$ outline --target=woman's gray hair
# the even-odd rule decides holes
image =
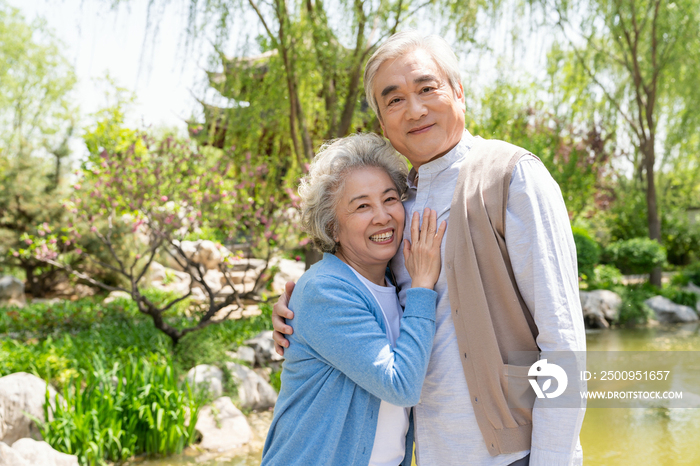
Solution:
[[[407,176],[408,170],[406,162],[395,150],[391,144],[379,135],[367,133],[353,135],[331,141],[323,145],[311,164],[309,172],[302,180],[298,191],[301,198],[301,217],[302,227],[311,237],[315,245],[323,252],[336,253],[337,244],[334,238],[337,230],[336,208],[343,189],[345,180],[351,171],[366,167],[376,167],[385,170],[397,188],[400,198],[404,195],[407,189]]]
[[[455,92],[459,89],[461,82],[458,59],[447,42],[442,37],[435,35],[424,36],[414,30],[396,33],[392,36],[374,52],[366,64],[364,76],[364,84],[367,102],[381,120],[377,101],[373,92],[375,77],[379,68],[385,61],[395,59],[416,49],[421,49],[425,51],[432,57],[438,68],[447,78],[451,87]]]

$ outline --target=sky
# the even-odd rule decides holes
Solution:
[[[75,69],[78,79],[75,95],[86,125],[90,122],[90,114],[107,105],[105,96],[106,84],[99,80],[108,75],[120,86],[131,90],[136,98],[136,105],[128,114],[128,125],[142,127],[177,127],[184,134],[186,127],[185,120],[200,113],[201,106],[195,97],[223,106],[228,105],[206,85],[207,58],[211,55],[212,47],[206,37],[187,49],[185,32],[187,27],[187,1],[154,2],[168,5],[151,12],[151,25],[147,24],[149,0],[123,0],[119,8],[110,8],[111,0],[5,0],[11,5],[19,9],[28,21],[41,16],[65,47],[63,53]],[[512,49],[509,35],[518,29],[512,27],[513,22],[522,22],[514,11],[504,8],[504,20],[498,27],[482,31],[491,50],[467,56],[459,51],[466,91],[476,98],[480,89],[493,83],[497,76],[496,69],[497,57],[522,71],[523,76],[536,73],[548,38],[531,33],[526,50]],[[248,28],[257,22],[257,18],[237,18],[238,23]],[[79,159],[85,153],[85,149],[77,139],[74,151]],[[430,22],[422,19],[420,28],[421,32],[432,32]],[[237,44],[227,44],[233,51]]]
[[[186,128],[185,120],[197,111],[198,104],[192,93],[202,88],[207,50],[186,51],[184,33],[187,23],[185,2],[172,2],[158,17],[158,32],[147,28],[148,0],[133,0],[127,5],[112,10],[108,0],[8,0],[9,4],[20,10],[28,21],[41,16],[65,46],[64,55],[77,71],[78,83],[75,94],[83,116],[88,116],[106,105],[105,91],[106,85],[99,80],[108,74],[117,84],[135,93],[136,105],[129,114],[134,123],[145,126]]]

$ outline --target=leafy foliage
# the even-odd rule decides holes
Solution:
[[[654,316],[653,311],[643,302],[656,294],[655,287],[638,286],[627,286],[620,289],[621,293],[622,303],[620,309],[618,320],[618,324],[623,325],[634,325],[645,324],[648,320]]]
[[[122,461],[134,455],[145,453],[169,454],[181,452],[183,448],[194,441],[196,432],[194,428],[199,410],[199,403],[188,386],[180,386],[173,361],[155,356],[145,359],[126,353],[110,367],[103,355],[94,355],[91,370],[79,374],[64,386],[62,401],[57,400],[53,408],[48,396],[44,407],[46,419],[51,420],[40,425],[43,438],[57,450],[78,456],[80,463],[84,465],[105,464],[109,461]]]
[[[647,238],[634,238],[629,240],[621,241],[613,243],[606,248],[605,255],[624,273],[636,273],[640,274],[652,272],[651,270],[664,264],[666,257],[666,251],[658,242]]]
[[[622,284],[623,276],[619,269],[613,265],[605,264],[602,264],[595,266],[592,280],[588,281],[589,289],[613,289]]]
[[[594,268],[598,263],[600,259],[600,248],[595,240],[591,238],[587,231],[581,228],[575,227],[573,229],[573,235],[576,246],[578,268],[579,276],[586,280],[590,280],[594,278]]]
[[[60,52],[60,44],[42,21],[26,22],[17,9],[8,6],[4,0],[0,0],[0,267],[6,269],[18,268],[23,271],[27,282],[27,291],[37,297],[42,296],[66,276],[55,268],[29,257],[9,255],[11,250],[19,248],[23,243],[23,235],[36,233],[36,227],[44,222],[61,222],[63,217],[60,200],[67,191],[66,160],[70,153],[68,141],[73,132],[76,110],[71,101],[71,93],[76,81],[72,68]]]

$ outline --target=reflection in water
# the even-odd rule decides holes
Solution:
[[[645,465],[673,466],[678,465],[700,465],[700,445],[697,438],[700,427],[700,409],[636,408],[599,408],[587,410],[581,434],[585,464],[610,466]],[[700,351],[700,324],[673,325],[638,329],[621,329],[587,332],[588,351]],[[700,387],[700,374],[695,371],[684,371],[676,367],[675,372],[695,379],[692,386]]]
[[[700,465],[700,409],[636,408],[599,408],[587,410],[581,434],[581,441],[584,452],[584,461],[587,466],[651,466]],[[635,329],[589,330],[587,334],[588,351],[700,351],[700,324],[675,325]],[[206,466],[249,466],[260,465],[262,442],[265,436],[263,419],[257,419],[255,414],[250,420],[257,437],[254,447],[233,457],[207,459],[201,456],[182,455],[161,460],[151,460],[132,463],[144,466],[176,466],[196,464]],[[700,393],[700,373],[687,371],[683,375],[695,378],[694,384]]]

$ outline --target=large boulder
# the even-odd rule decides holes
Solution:
[[[194,367],[188,372],[186,377],[190,387],[200,389],[206,389],[212,397],[220,397],[223,392],[223,371],[215,366],[203,364]]]
[[[232,352],[228,352],[227,355],[233,359],[239,360],[254,366],[256,358],[255,350],[248,346],[240,346],[236,351]]]
[[[11,276],[4,276],[0,278],[0,303],[12,305],[23,306],[27,303],[26,302],[24,291],[24,283],[15,277]]]
[[[231,254],[226,248],[208,240],[199,240],[195,241],[184,241],[176,243],[187,258],[194,262],[202,265],[207,269],[217,269],[223,258]],[[173,269],[182,270],[182,267],[169,254],[169,260],[167,265]],[[182,261],[179,251],[173,250],[172,253]]]
[[[285,291],[285,285],[288,281],[292,281],[296,283],[305,271],[305,262],[286,259],[276,259],[272,261],[271,265],[276,265],[280,268],[273,279],[272,288],[274,293],[281,294]]]
[[[77,456],[59,452],[54,449],[47,443],[43,441],[38,441],[28,438],[24,438],[17,441],[12,445],[12,449],[25,459],[29,465],[56,466],[79,466],[78,460]]]
[[[5,443],[0,441],[0,466],[31,466],[20,454],[11,447]]]
[[[579,292],[583,315],[588,326],[594,328],[609,328],[610,323],[618,319],[622,300],[620,296],[616,293],[608,290],[595,290],[590,292],[582,291]]]
[[[691,307],[678,304],[662,296],[655,296],[645,301],[645,304],[651,308],[655,313],[658,321],[664,323],[670,323],[693,322],[699,320],[698,315]]]
[[[255,336],[255,337],[244,342],[246,345],[254,349],[257,364],[261,366],[266,366],[272,363],[279,363],[284,359],[274,350],[274,341],[272,337],[273,333],[272,331],[264,331]]]
[[[240,402],[240,406],[245,409],[267,409],[273,407],[277,400],[277,394],[273,388],[259,375],[248,367],[232,362],[227,362],[226,366],[230,373],[238,388],[238,394]]]
[[[205,450],[214,451],[226,451],[248,443],[252,436],[252,431],[245,416],[241,412],[232,402],[229,397],[220,397],[210,405],[205,406],[200,410],[195,428],[202,436],[199,446]]]
[[[44,422],[44,407],[47,385],[45,381],[31,374],[18,372],[0,378],[0,440],[8,444],[12,444],[19,439],[29,437],[41,440],[41,435],[36,425],[27,415],[28,414]],[[55,403],[56,391],[50,386],[48,386],[50,398]]]

